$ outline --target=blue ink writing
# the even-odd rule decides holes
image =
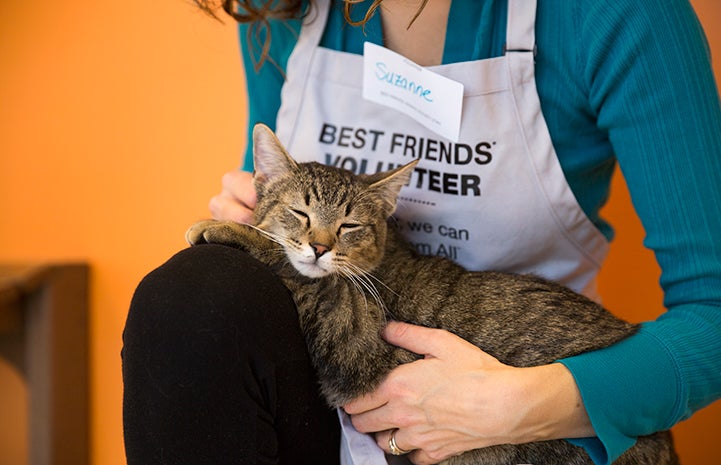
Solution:
[[[383,62],[377,62],[375,75],[378,80],[387,82],[391,85],[405,90],[415,95],[428,102],[433,102],[431,95],[432,91],[423,87],[422,85],[413,81],[409,80],[403,75],[387,70],[387,65]]]

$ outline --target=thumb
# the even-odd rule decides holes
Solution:
[[[442,358],[449,350],[452,342],[459,342],[466,343],[462,339],[444,330],[415,325],[403,322],[390,321],[384,329],[382,334],[384,339],[391,344],[405,349],[414,353],[428,357]]]
[[[500,363],[496,358],[475,345],[456,335],[446,330],[415,325],[403,322],[390,321],[384,329],[382,335],[387,342],[427,358],[435,358],[445,360],[453,360],[457,362],[472,360],[481,361],[487,364],[496,365]]]

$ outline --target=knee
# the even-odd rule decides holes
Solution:
[[[195,376],[205,376],[210,372],[219,377],[223,377],[231,360],[263,357],[266,352],[279,359],[287,339],[300,339],[295,306],[287,290],[268,268],[237,249],[216,245],[203,245],[183,250],[145,277],[138,286],[131,303],[123,336],[123,362],[125,374],[130,378],[142,372],[151,371],[164,385],[175,386],[175,378],[190,379]],[[279,331],[289,333],[294,337],[278,336]]]
[[[272,331],[272,327],[267,325],[268,320],[297,322],[294,304],[287,290],[276,276],[265,266],[240,250],[220,245],[202,245],[182,250],[162,265],[147,275],[139,284],[132,299],[125,327],[124,338],[126,347],[134,341],[143,340],[145,344],[152,344],[168,338],[197,337],[198,331],[251,331],[255,332]]]
[[[136,290],[131,303],[131,312],[135,311],[143,313],[152,312],[148,317],[167,318],[179,318],[184,311],[190,312],[190,316],[211,317],[224,309],[232,308],[237,313],[247,307],[251,309],[262,305],[271,297],[280,295],[289,299],[288,293],[278,278],[264,265],[238,249],[219,245],[203,245],[185,249],[179,252],[162,265],[150,273],[141,281]]]

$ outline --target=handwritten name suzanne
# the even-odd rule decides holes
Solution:
[[[379,81],[384,81],[391,85],[402,89],[428,102],[434,102],[431,96],[432,90],[426,88],[422,85],[413,81],[398,73],[388,70],[386,63],[379,61],[376,65],[375,75]]]

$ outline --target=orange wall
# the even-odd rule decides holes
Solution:
[[[121,413],[122,385],[120,366],[121,335],[131,294],[142,276],[184,245],[183,234],[188,225],[207,214],[207,200],[218,190],[220,174],[238,165],[244,142],[244,85],[233,24],[222,25],[197,12],[186,0],[91,2],[84,0],[61,0],[55,3],[0,1],[0,261],[87,260],[92,266],[91,368],[92,372],[92,456],[94,465],[124,464]],[[642,232],[631,212],[622,182],[615,181],[616,192],[607,211],[617,224],[619,234],[603,276],[602,290],[610,307],[631,320],[651,318],[662,311],[657,269],[650,253],[641,249]],[[709,464],[721,457],[721,444],[712,435],[721,429],[721,403],[676,428],[684,464]],[[717,65],[721,60],[721,6],[714,0],[693,1],[709,34]]]

